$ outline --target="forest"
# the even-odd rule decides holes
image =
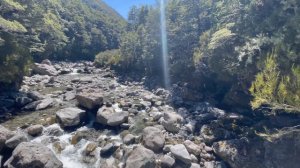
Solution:
[[[222,105],[236,106],[257,108],[264,104],[277,105],[287,104],[299,109],[300,101],[300,74],[299,59],[300,27],[299,2],[295,1],[284,1],[280,0],[270,1],[252,0],[206,1],[188,0],[184,1],[176,0],[170,0],[167,6],[167,33],[169,45],[170,68],[172,83],[188,83],[189,89],[198,91],[199,97],[203,100],[211,99]],[[101,53],[96,56],[96,63],[102,66],[105,64],[111,66],[141,74],[141,76],[156,76],[161,70],[161,48],[159,18],[159,8],[154,8],[150,6],[132,7],[129,16],[126,31],[120,38],[119,51],[115,50]]]
[[[297,168],[297,159],[300,153],[300,128],[300,0],[157,0],[155,5],[140,5],[132,6],[128,14],[128,18],[124,18],[114,9],[101,0],[0,0],[0,167],[13,168],[33,167],[42,168],[100,168],[158,168],[162,167],[179,168],[254,168]],[[22,161],[22,150],[32,148],[33,152],[46,146],[35,146],[39,141],[48,143],[45,150],[52,149],[39,158],[51,156],[51,160],[26,163],[26,159]],[[14,130],[21,128],[26,135],[15,137],[10,129]],[[170,81],[170,87],[166,83],[166,77]],[[58,140],[45,139],[52,136]],[[73,151],[65,150],[72,146]]]

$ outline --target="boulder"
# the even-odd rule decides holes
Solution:
[[[72,69],[66,68],[60,70],[60,74],[63,74],[61,75],[72,73]]]
[[[217,156],[226,162],[233,168],[254,168],[252,167],[261,168],[265,168],[269,167],[276,168],[299,168],[300,142],[300,126],[296,127],[286,128],[280,130],[276,133],[268,135],[264,138],[258,137],[254,137],[250,139],[244,138],[231,140],[227,140],[218,142],[213,144],[213,149]]]
[[[9,139],[8,140],[7,139],[5,143],[6,147],[7,147],[11,149],[12,149],[16,148],[19,144],[23,142],[27,142],[28,140],[28,138],[23,134],[17,134],[15,135]]]
[[[175,163],[175,159],[167,155],[164,155],[161,159],[161,167],[164,168],[172,168]]]
[[[1,125],[0,126],[0,153],[1,151],[5,145],[5,142],[9,139],[14,136],[14,133],[11,131],[7,129]]]
[[[213,144],[211,143],[222,140],[232,139],[236,136],[235,135],[234,133],[227,130],[221,127],[217,124],[211,124],[207,125],[204,125],[202,126],[200,131],[200,135],[203,139],[205,143],[209,144]]]
[[[158,152],[162,150],[164,146],[165,142],[165,137],[160,129],[159,129],[155,127],[145,127],[143,131],[143,145],[147,148],[153,150],[154,152]]]
[[[118,166],[116,166],[116,164],[114,160],[110,159],[102,159],[100,162],[100,168],[121,168]]]
[[[16,101],[16,105],[19,107],[22,107],[32,102],[33,100],[28,97],[24,96],[22,97],[17,97],[15,101]]]
[[[189,153],[191,153],[195,155],[196,156],[200,155],[201,151],[201,147],[193,142],[189,140],[185,140],[187,141],[184,141],[184,144]]]
[[[204,162],[204,167],[207,168],[215,168],[215,166],[214,162]]]
[[[64,100],[68,101],[72,100],[76,98],[76,96],[75,92],[71,91],[70,91],[64,94]]]
[[[98,156],[99,155],[97,151],[98,151],[97,148],[98,148],[98,144],[94,142],[91,142],[87,144],[84,149],[81,153],[80,160],[85,163],[88,164],[96,164]]]
[[[125,111],[117,112],[111,107],[103,107],[99,109],[97,113],[97,122],[104,125],[113,126],[118,126],[127,121],[128,119],[129,113]]]
[[[62,109],[56,112],[56,117],[60,124],[64,127],[68,127],[75,126],[79,125],[81,121],[85,114],[85,111],[78,108],[73,108],[72,107],[68,108]]]
[[[126,167],[124,168],[154,168],[156,164],[155,161],[155,156],[154,152],[142,146],[138,146],[130,153],[126,160]]]
[[[203,103],[198,103],[194,108],[196,109],[193,109],[201,114],[206,114],[204,113],[212,114],[208,116],[212,116],[206,119],[214,119],[223,118],[225,115],[226,114],[224,110],[219,109],[215,107],[214,107],[207,102],[201,102]]]
[[[198,164],[194,163],[192,163],[190,168],[200,168],[202,167]],[[207,167],[206,166],[206,168],[207,168]]]
[[[131,134],[127,134],[123,139],[124,144],[129,145],[135,143],[135,136]]]
[[[161,121],[161,123],[167,131],[174,133],[178,133],[180,129],[183,119],[180,115],[174,112],[165,112],[163,117]]]
[[[31,126],[26,129],[26,130],[28,134],[32,136],[36,136],[40,135],[43,131],[43,126],[41,125],[33,125]]]
[[[170,150],[173,156],[177,159],[181,161],[187,165],[190,165],[192,160],[189,153],[188,152],[186,148],[183,144],[178,144],[173,146],[172,146]]]
[[[27,93],[28,97],[35,101],[44,99],[44,96],[40,93],[36,91],[31,91]]]
[[[98,108],[103,105],[103,96],[99,94],[93,93],[80,93],[82,94],[77,94],[76,97],[77,102],[78,100],[79,105],[90,110]]]
[[[30,111],[36,110],[37,106],[41,103],[41,100],[37,100],[39,101],[35,101],[26,105],[26,106],[21,109],[25,110]]]
[[[36,107],[36,110],[43,110],[49,107],[53,106],[54,102],[55,101],[51,98],[47,98],[42,100],[41,101]]]
[[[38,143],[24,142],[20,144],[19,144],[13,152],[11,157],[5,162],[4,167],[5,168],[57,168],[63,168],[63,165],[61,161],[57,159],[57,158],[51,150],[43,145]]]
[[[33,72],[37,74],[42,75],[56,76],[60,73],[51,65],[45,64],[41,64],[35,63],[33,67]]]
[[[112,143],[109,143],[107,144],[101,149],[100,154],[102,157],[109,157],[115,152],[118,147],[116,146]]]
[[[83,152],[85,156],[86,154],[86,156],[90,155],[95,152],[98,146],[97,143],[91,142],[92,143],[88,143],[85,148]]]
[[[44,135],[53,136],[61,136],[63,133],[63,131],[58,124],[55,124],[51,125],[46,128],[45,129],[44,133],[46,134]]]
[[[43,64],[52,65],[52,62],[48,59],[46,59],[42,61],[41,64]]]

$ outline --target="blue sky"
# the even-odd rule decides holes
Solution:
[[[131,7],[134,5],[138,6],[144,4],[155,4],[156,0],[102,0],[105,2],[110,6],[116,10],[118,12],[125,18],[127,18],[128,13]]]

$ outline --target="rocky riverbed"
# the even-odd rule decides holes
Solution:
[[[300,129],[294,126],[299,122],[298,115],[264,119],[259,122],[255,122],[251,118],[219,109],[205,102],[192,103],[188,102],[173,104],[174,100],[180,99],[168,91],[161,88],[150,90],[145,88],[142,82],[119,82],[118,78],[110,69],[97,69],[91,62],[73,63],[51,63],[48,59],[39,64],[35,64],[32,77],[25,77],[20,92],[12,93],[3,93],[0,97],[1,106],[0,147],[0,164],[6,168],[64,168],[152,168],[156,167],[175,168],[224,168],[229,167],[238,168],[245,167],[249,168],[258,167],[296,167],[297,160],[300,153]],[[268,134],[259,134],[258,130],[267,129],[269,124],[276,122],[279,131],[272,131]],[[281,121],[285,117],[289,118],[288,123]],[[284,159],[290,159],[289,163],[284,162]]]

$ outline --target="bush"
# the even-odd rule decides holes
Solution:
[[[251,105],[253,109],[259,108],[262,104],[269,103],[267,104],[274,103],[275,101],[278,80],[279,78],[278,66],[276,62],[274,52],[270,53],[264,63],[264,67],[263,71],[257,74],[255,80],[252,84],[250,91],[252,95],[255,98],[251,101]]]
[[[226,28],[223,28],[217,31],[213,34],[210,42],[208,46],[210,50],[211,49],[215,49],[222,46],[227,42],[235,37],[235,34],[231,32],[232,31]]]
[[[300,66],[293,66],[287,74],[283,75],[281,71],[279,71],[278,65],[276,61],[276,56],[273,51],[267,58],[264,63],[264,67],[263,71],[257,74],[255,80],[252,84],[250,91],[254,99],[250,102],[253,109],[259,108],[263,104],[267,104],[275,106],[282,106],[282,107],[286,105],[298,108],[300,107]]]
[[[115,50],[110,50],[98,53],[95,58],[95,65],[100,67],[107,66],[112,66],[116,65],[121,61],[120,50],[118,49],[113,49]]]
[[[14,20],[15,21],[11,21],[7,20],[0,16],[0,28],[1,28],[9,32],[18,32],[23,33],[27,32],[26,28],[20,23],[19,22]]]
[[[4,36],[5,44],[2,46],[0,46],[0,51],[1,55],[0,60],[0,91],[9,89],[18,89],[22,81],[24,75],[28,74],[31,63],[31,58],[28,49],[17,44],[10,35],[6,35]]]

